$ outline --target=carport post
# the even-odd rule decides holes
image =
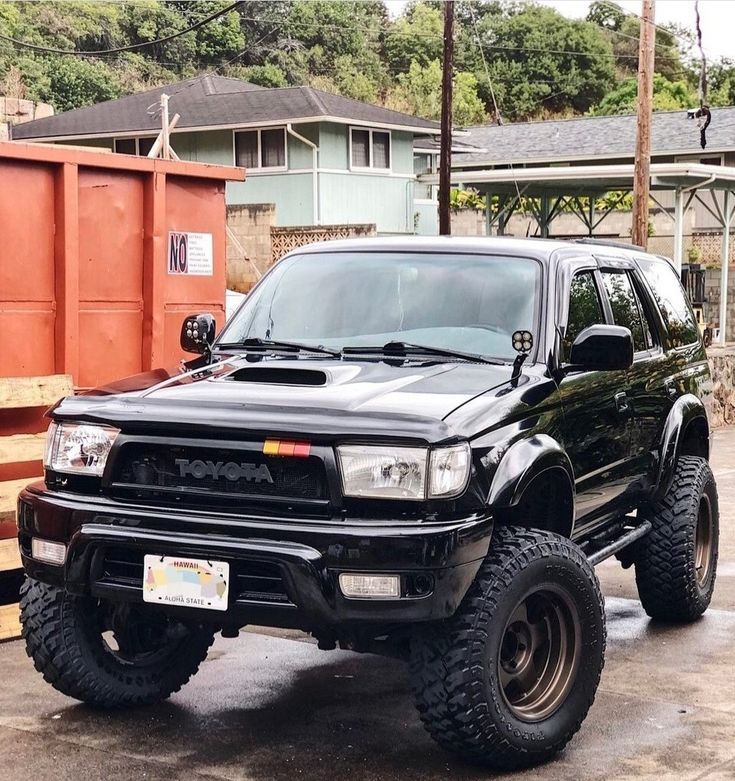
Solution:
[[[723,345],[726,343],[728,292],[728,278],[730,231],[732,216],[730,206],[730,190],[725,190],[723,197],[723,226],[721,266],[720,295],[720,328],[719,343]]]
[[[674,210],[674,264],[678,274],[681,276],[683,257],[683,222],[684,210],[683,206],[684,200],[684,195],[681,189],[677,188],[675,191]]]

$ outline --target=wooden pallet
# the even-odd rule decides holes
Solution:
[[[14,639],[21,636],[21,630],[19,606],[18,604],[0,606],[0,641],[4,641]]]

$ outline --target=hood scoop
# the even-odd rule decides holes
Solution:
[[[268,384],[306,386],[323,386],[327,384],[327,376],[324,371],[298,368],[264,367],[246,367],[237,370],[228,377],[228,381]]]

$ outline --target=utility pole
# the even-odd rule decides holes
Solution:
[[[454,39],[454,0],[447,0],[444,4],[443,63],[442,92],[441,129],[439,168],[439,235],[451,235],[450,208],[451,164],[452,125],[453,61]]]
[[[648,240],[648,208],[650,184],[651,134],[655,33],[655,0],[642,0],[642,8],[639,39],[637,114],[637,124],[632,222],[632,242],[646,248]]]

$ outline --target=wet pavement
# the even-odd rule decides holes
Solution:
[[[236,641],[219,638],[198,676],[165,704],[124,713],[101,713],[67,699],[45,684],[33,669],[19,640],[0,645],[0,778],[17,780],[162,779],[400,779],[404,781],[439,779],[488,779],[492,773],[460,762],[436,747],[424,732],[413,709],[403,663],[341,651],[323,652],[299,634],[271,631],[266,634],[247,631]],[[607,661],[597,699],[583,728],[560,758],[541,768],[512,776],[524,780],[583,781],[641,779],[707,781],[735,781],[735,428],[717,431],[712,462],[718,479],[722,517],[721,559],[713,608],[698,623],[680,628],[650,623],[637,601],[632,571],[623,571],[614,560],[597,568],[607,597],[608,642]]]

